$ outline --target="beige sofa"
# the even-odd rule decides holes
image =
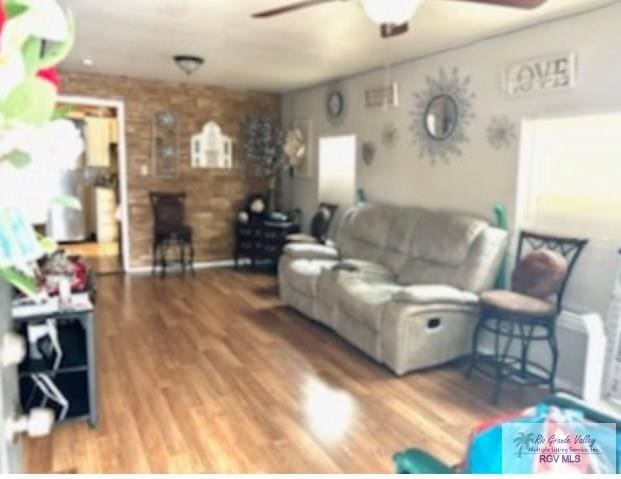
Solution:
[[[280,260],[278,276],[281,297],[287,304],[336,331],[341,336],[376,360],[386,365],[398,375],[447,362],[470,352],[472,335],[478,312],[478,293],[492,287],[506,250],[507,234],[479,219],[463,215],[417,208],[404,208],[375,204],[363,204],[348,211],[339,224],[333,245],[293,244],[287,246]]]

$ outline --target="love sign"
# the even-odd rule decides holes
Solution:
[[[517,96],[574,88],[576,76],[576,56],[574,52],[527,60],[508,65],[503,72],[503,84],[506,95]]]

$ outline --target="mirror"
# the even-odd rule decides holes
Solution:
[[[443,94],[435,97],[429,102],[425,115],[425,126],[429,136],[436,140],[444,140],[451,136],[456,126],[458,119],[458,108],[454,99],[450,95]]]

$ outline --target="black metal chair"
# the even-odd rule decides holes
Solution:
[[[335,204],[325,203],[320,203],[317,211],[311,220],[310,229],[310,234],[296,233],[287,236],[287,242],[304,243],[314,243],[325,244],[328,239],[328,235],[330,226],[339,206]]]
[[[483,292],[480,303],[481,313],[473,337],[473,347],[471,363],[467,371],[468,377],[474,370],[494,379],[492,403],[496,404],[500,397],[502,385],[505,381],[525,386],[548,385],[552,394],[555,390],[555,380],[559,354],[556,336],[556,322],[562,308],[563,297],[569,278],[578,258],[588,241],[583,239],[555,237],[523,231],[520,235],[515,269],[512,278],[512,291],[500,290]],[[552,357],[551,366],[547,368],[529,359],[529,349],[533,341],[546,341]],[[492,334],[494,339],[493,353],[480,352],[481,337],[484,331]],[[514,344],[519,350],[519,354],[515,354]]]
[[[169,245],[176,244],[179,248],[179,259],[183,272],[186,273],[186,266],[189,266],[191,272],[194,276],[194,252],[192,228],[185,224],[185,193],[171,193],[151,192],[149,194],[154,217],[152,274],[155,274],[159,258],[162,278],[166,275],[167,260],[166,255]],[[189,254],[189,261],[186,261],[186,249]]]

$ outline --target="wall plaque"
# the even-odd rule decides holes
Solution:
[[[503,89],[508,96],[517,96],[570,89],[575,87],[576,77],[576,53],[570,52],[512,63],[503,69]]]

